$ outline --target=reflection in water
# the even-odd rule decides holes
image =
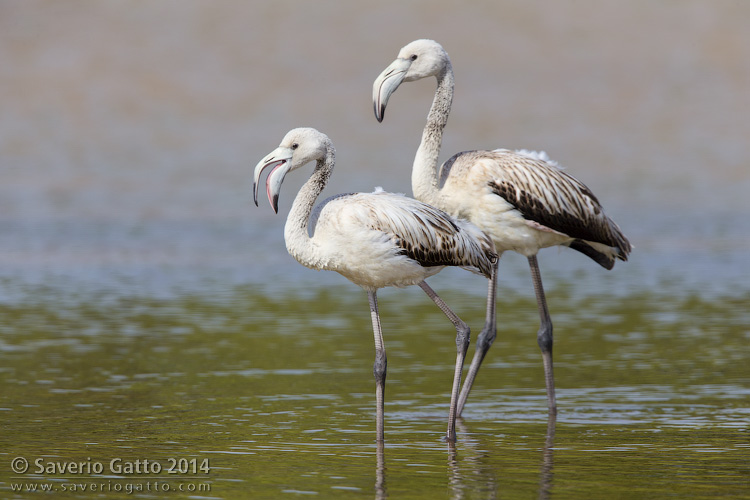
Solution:
[[[494,498],[498,489],[498,483],[494,469],[483,461],[487,456],[486,452],[481,450],[479,441],[471,437],[461,419],[456,422],[460,438],[460,445],[466,455],[460,460],[456,443],[446,440],[448,455],[447,465],[448,485],[452,499],[462,499],[472,494],[472,485],[477,485],[482,492]],[[388,497],[386,482],[387,469],[385,463],[385,452],[383,443],[378,441],[376,451],[375,499],[380,500]],[[551,444],[551,440],[547,439],[547,443]]]
[[[471,437],[462,421],[458,425],[462,438],[460,444],[466,453],[464,459],[459,459],[456,445],[448,442],[448,470],[449,486],[453,499],[459,500],[472,495],[470,484],[475,484],[487,498],[496,498],[499,487],[498,480],[494,468],[484,463],[484,459],[489,458],[486,453],[480,449],[480,443]],[[544,500],[550,498],[553,480],[553,454],[556,420],[556,416],[550,412],[548,419],[544,444],[542,448],[542,456],[539,479],[538,498]]]
[[[470,492],[470,483],[476,483],[482,492],[486,492],[493,499],[498,489],[498,483],[494,469],[485,463],[486,453],[480,446],[480,442],[472,437],[462,420],[460,420],[457,425],[461,438],[460,445],[466,455],[460,460],[455,444],[449,442],[448,466],[449,486],[453,499],[464,499]]]
[[[387,498],[387,494],[385,474],[385,466],[384,443],[383,441],[377,441],[377,448],[376,452],[377,458],[375,492],[375,499],[379,500]]]
[[[541,500],[549,499],[552,486],[553,472],[553,453],[556,419],[556,415],[550,412],[548,418],[547,429],[543,451],[542,463],[540,473],[540,482],[538,498]]]

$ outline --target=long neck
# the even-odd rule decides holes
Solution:
[[[434,203],[439,193],[438,161],[442,140],[443,132],[446,125],[452,103],[454,88],[454,77],[451,65],[448,60],[443,70],[438,76],[437,88],[422,136],[421,142],[414,160],[412,175],[412,187],[414,196],[418,199],[430,203]]]
[[[313,238],[309,234],[310,217],[316,200],[325,187],[332,172],[335,161],[335,152],[332,146],[328,146],[325,159],[318,159],[314,172],[298,193],[286,221],[285,228],[285,240],[288,251],[297,261],[306,266],[315,269],[320,269],[319,258],[316,254]]]

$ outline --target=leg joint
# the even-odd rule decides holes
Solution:
[[[482,330],[479,335],[477,339],[477,348],[481,348],[484,350],[488,350],[496,339],[497,331],[496,326],[487,322]]]
[[[376,381],[385,381],[387,372],[387,358],[385,352],[377,352],[375,360],[373,367],[373,373]]]
[[[468,348],[470,341],[470,328],[465,322],[461,322],[455,326],[457,331],[456,340],[457,349],[462,352]]]
[[[543,352],[551,352],[553,344],[553,326],[551,322],[545,321],[541,325],[537,335],[537,341],[540,348]]]

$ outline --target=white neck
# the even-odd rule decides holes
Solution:
[[[320,257],[316,251],[316,246],[308,230],[311,215],[316,200],[325,187],[332,172],[335,161],[335,151],[332,146],[328,144],[326,157],[317,161],[314,172],[298,193],[286,221],[284,234],[287,250],[297,261],[309,268],[320,269]]]
[[[436,203],[439,194],[438,161],[442,140],[443,132],[446,125],[452,102],[454,89],[454,77],[451,64],[448,60],[442,71],[437,77],[437,87],[431,108],[427,118],[427,122],[423,131],[422,138],[413,163],[412,180],[412,188],[415,198],[427,203]]]

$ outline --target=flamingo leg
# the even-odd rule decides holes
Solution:
[[[497,285],[498,259],[495,263],[489,280],[485,324],[477,339],[477,343],[475,349],[475,353],[461,391],[458,403],[457,412],[457,416],[461,416],[465,404],[479,369],[487,352],[496,338],[496,293]]]
[[[455,442],[456,438],[455,424],[457,416],[457,405],[463,367],[470,340],[470,329],[468,325],[458,317],[425,281],[418,284],[455,326],[457,333],[456,338],[457,354],[452,387],[449,413],[448,426],[446,434],[446,439],[450,442]]]
[[[537,341],[542,353],[549,412],[552,415],[556,415],[557,411],[553,370],[553,358],[552,354],[553,342],[553,327],[547,305],[542,283],[540,271],[538,265],[537,258],[534,254],[533,256],[528,257],[530,267],[540,315],[540,328],[537,335]]]
[[[377,442],[384,443],[384,400],[385,384],[387,368],[387,360],[379,315],[376,291],[367,291],[374,333],[375,349],[376,350],[373,371],[376,382],[376,430]]]

